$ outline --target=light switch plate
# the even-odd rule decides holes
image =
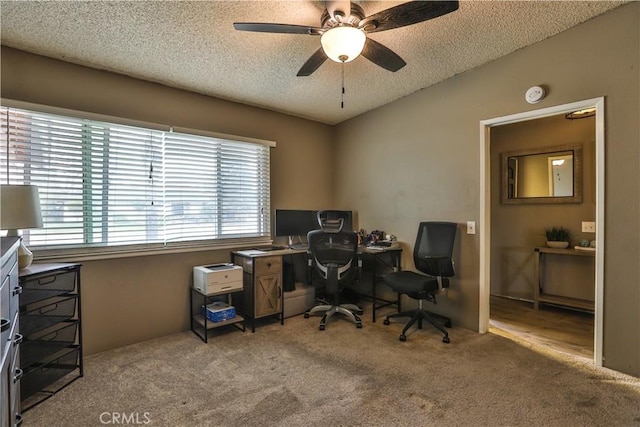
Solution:
[[[595,226],[595,222],[583,221],[582,224],[582,232],[591,233],[595,233],[596,231]]]
[[[467,221],[467,234],[476,234],[476,226],[475,221]]]

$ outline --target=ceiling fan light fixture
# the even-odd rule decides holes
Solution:
[[[363,31],[355,27],[344,25],[328,29],[321,37],[321,44],[324,51],[328,58],[336,62],[343,63],[352,61],[360,55],[364,47],[366,40],[366,36]]]

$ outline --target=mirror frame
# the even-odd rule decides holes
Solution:
[[[582,203],[583,197],[582,144],[578,143],[555,146],[520,150],[505,152],[501,153],[501,204],[553,204],[576,203]],[[550,153],[562,152],[564,151],[573,151],[573,196],[543,197],[509,198],[508,183],[508,158],[513,157]]]

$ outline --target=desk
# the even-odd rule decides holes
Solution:
[[[255,319],[276,315],[280,316],[281,324],[284,324],[283,267],[283,257],[290,255],[302,254],[307,255],[307,249],[291,249],[263,250],[258,249],[233,251],[231,255],[231,262],[243,267],[243,299],[237,303],[237,308],[251,320],[251,330],[255,333]],[[359,254],[364,263],[371,267],[370,293],[361,293],[357,295],[372,299],[372,321],[376,322],[376,310],[391,305],[396,305],[400,311],[400,296],[396,293],[396,300],[389,300],[377,296],[376,285],[381,280],[382,268],[400,271],[402,250],[399,246],[378,251],[361,246]],[[308,274],[308,280],[310,283],[310,275]]]
[[[394,247],[382,250],[374,250],[364,247],[359,252],[363,260],[363,269],[364,264],[367,260],[371,261],[371,295],[359,294],[361,296],[371,298],[372,302],[372,321],[376,322],[376,310],[385,307],[393,305],[397,306],[400,312],[400,295],[396,293],[396,300],[388,300],[377,296],[377,283],[381,281],[383,271],[380,271],[380,267],[385,267],[394,271],[401,271],[401,261],[402,249],[398,246]]]
[[[545,254],[549,254],[569,256],[595,257],[595,251],[572,249],[561,249],[546,247],[535,247],[536,254],[535,261],[535,280],[533,285],[534,303],[534,309],[538,311],[540,303],[549,303],[591,311],[594,311],[594,302],[581,299],[549,294],[544,294],[544,280],[543,263]]]

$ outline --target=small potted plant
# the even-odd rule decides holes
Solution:
[[[571,232],[568,228],[559,226],[559,227],[553,226],[555,227],[545,228],[546,245],[553,248],[566,248],[569,246],[571,238]]]

